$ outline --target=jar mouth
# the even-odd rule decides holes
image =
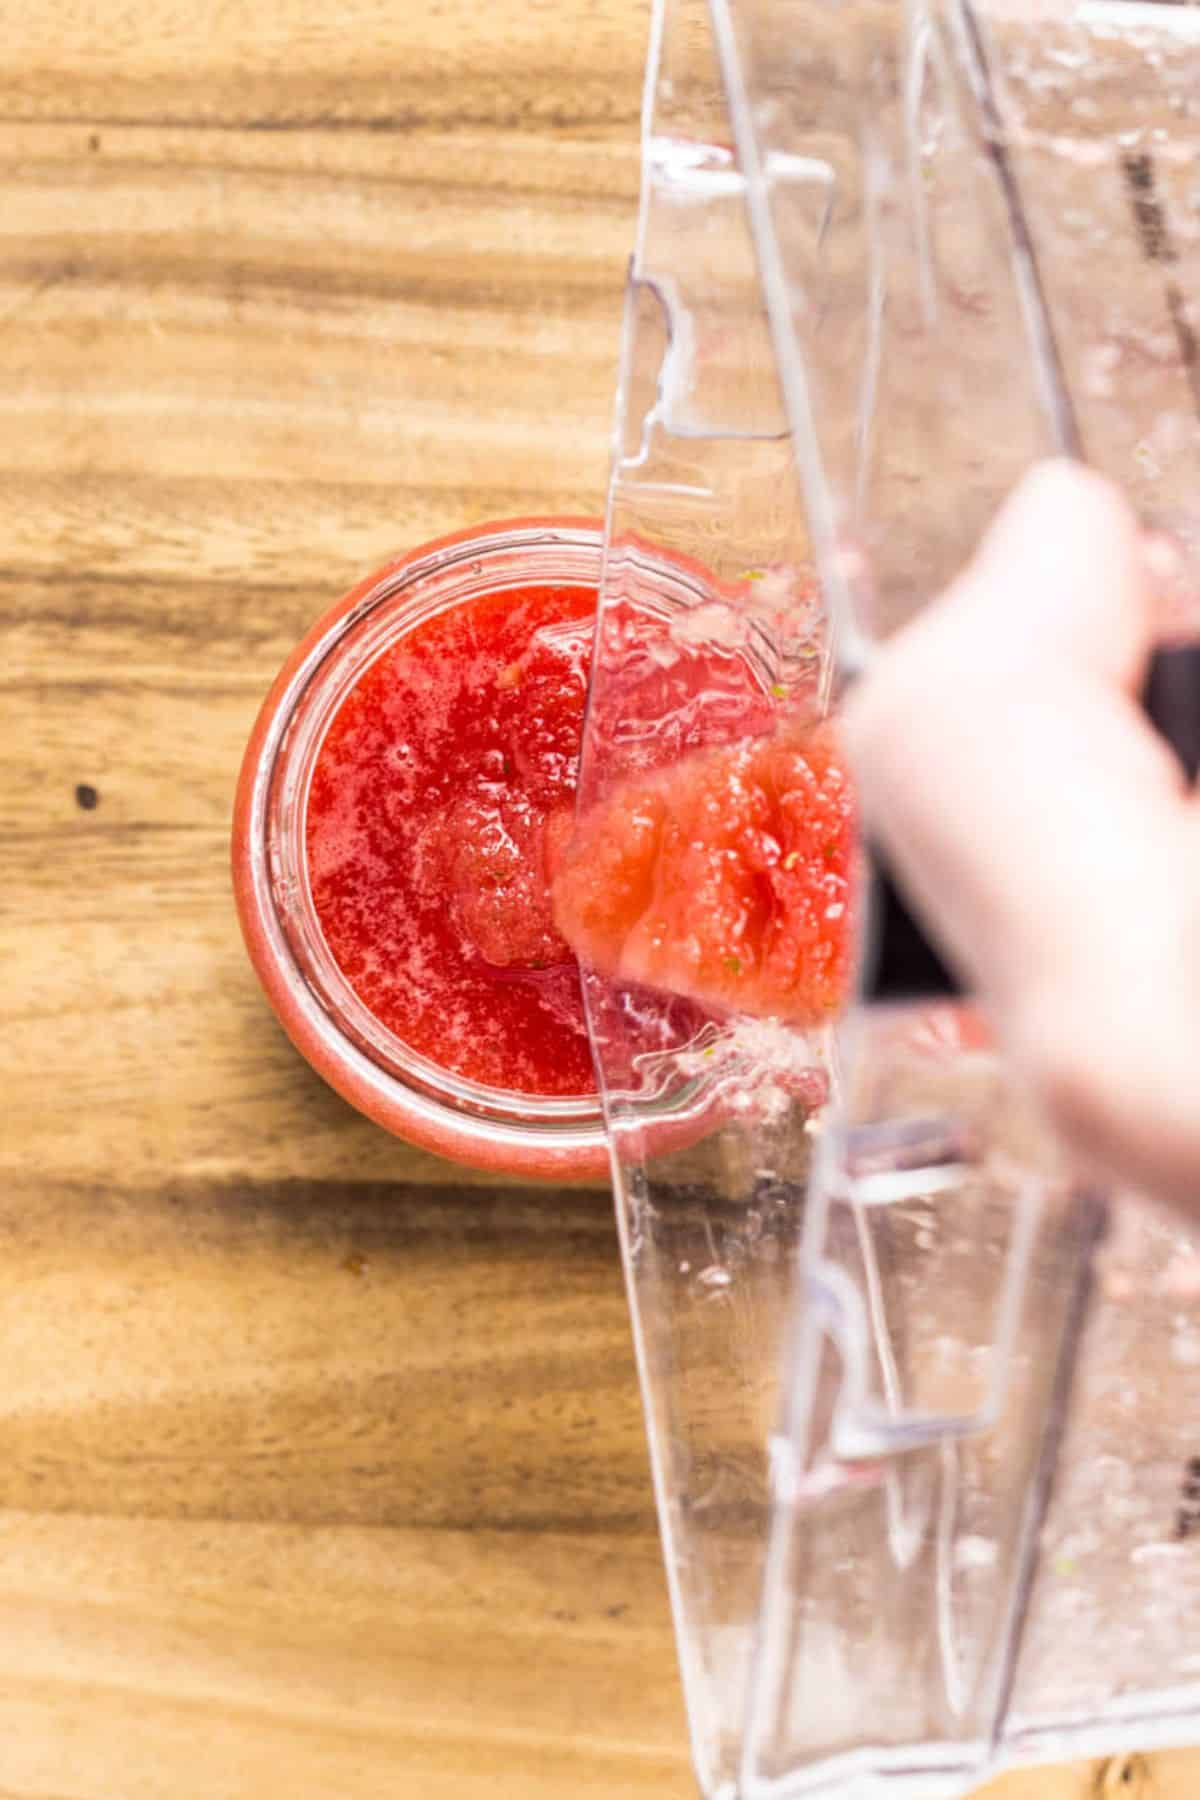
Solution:
[[[304,829],[309,787],[324,733],[348,692],[377,658],[419,623],[474,598],[534,583],[600,586],[604,532],[599,519],[531,519],[486,524],[403,555],[368,577],[318,620],[287,661],[264,704],[246,750],[235,804],[233,848],[234,893],[250,957],[275,1012],[300,1053],[351,1103],[395,1134],[444,1155],[493,1170],[563,1178],[606,1173],[609,1155],[598,1094],[553,1097],[484,1085],[455,1073],[413,1049],[381,1023],[359,997],[332,955],[318,922],[309,879]],[[700,571],[635,546],[631,553],[652,604],[692,603],[708,589]]]

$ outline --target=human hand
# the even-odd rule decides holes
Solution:
[[[847,703],[842,727],[867,823],[954,961],[968,974],[997,1031],[1055,1127],[1083,1164],[1200,1211],[1200,803],[1191,798],[1176,759],[1145,719],[1138,697],[1155,630],[1153,553],[1121,495],[1099,477],[1069,463],[1052,461],[1033,470],[997,517],[971,564],[945,594],[888,646]]]

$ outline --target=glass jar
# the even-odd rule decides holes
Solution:
[[[415,1145],[489,1171],[547,1179],[598,1177],[609,1167],[598,1096],[552,1098],[487,1086],[462,1077],[414,1051],[369,1012],[335,962],[319,925],[308,876],[305,823],[310,782],[325,732],[346,695],[378,656],[431,616],[505,588],[557,584],[599,585],[603,530],[598,520],[558,518],[509,521],[478,526],[415,549],[366,578],[318,621],[290,656],[265,700],[245,753],[235,800],[232,858],[236,903],[250,958],[275,1012],[295,1047],[337,1092],[372,1120]]]

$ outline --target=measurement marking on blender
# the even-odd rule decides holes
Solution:
[[[1158,188],[1153,158],[1147,151],[1123,155],[1121,165],[1135,226],[1145,259],[1167,270],[1179,261],[1166,212]],[[1195,411],[1200,418],[1200,346],[1188,315],[1187,302],[1176,280],[1168,273],[1164,283],[1165,299]]]
[[[1184,1542],[1200,1531],[1200,1457],[1192,1457],[1186,1465],[1181,1490],[1181,1503],[1177,1512],[1174,1534],[1175,1541]]]

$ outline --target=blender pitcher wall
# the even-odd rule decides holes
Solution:
[[[1193,1242],[1127,1201],[1077,1191],[967,1008],[860,1010],[832,1034],[683,1011],[653,1056],[634,1052],[637,994],[593,976],[588,987],[663,1540],[697,1772],[705,1795],[959,1794],[1004,1758],[1035,1759],[1195,1736],[1200,1699],[1182,1620],[1200,1594],[1189,1490],[1200,1485],[1185,1422],[1195,1406]],[[646,86],[642,207],[626,312],[601,608],[581,798],[602,796],[628,690],[627,647],[602,622],[645,594],[647,548],[692,571],[670,602],[680,642],[739,648],[780,705],[827,706],[834,658],[853,666],[956,570],[1002,496],[1032,457],[1063,447],[1063,394],[1084,446],[1191,555],[1198,443],[1184,294],[1198,238],[1187,197],[1198,105],[1186,76],[1197,25],[1189,8],[1109,3],[999,7],[776,0],[657,0]],[[680,691],[664,678],[658,716],[638,724],[683,741]],[[975,27],[1011,144],[982,108]],[[1030,261],[1053,326],[1053,368],[1031,314]],[[1014,190],[1029,239],[1014,244]]]

